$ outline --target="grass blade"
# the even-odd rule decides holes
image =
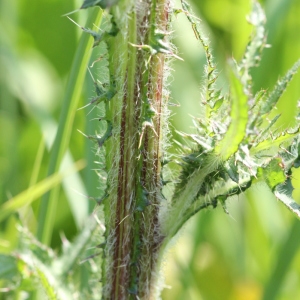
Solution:
[[[68,146],[78,103],[85,77],[87,67],[91,53],[93,44],[93,38],[85,33],[83,33],[80,40],[75,56],[67,87],[61,114],[57,133],[51,152],[48,174],[50,175],[58,171],[62,160]],[[58,189],[56,188],[44,196],[41,202],[39,214],[37,238],[45,244],[49,244],[51,239],[57,204]],[[99,25],[102,15],[100,8],[95,8],[90,11],[89,17],[87,21],[86,28],[95,28]]]
[[[300,224],[299,220],[295,220],[290,229],[290,231],[286,241],[282,243],[282,247],[279,251],[277,258],[277,263],[274,269],[271,274],[269,281],[266,285],[262,299],[263,300],[268,300],[279,299],[279,292],[284,280],[285,275],[289,272],[291,262],[297,253],[300,245],[300,241],[299,237],[300,233]]]
[[[0,222],[12,213],[16,211],[20,208],[31,203],[31,202],[35,200],[52,188],[61,182],[64,177],[68,175],[71,171],[66,172],[68,173],[62,174],[58,173],[54,174],[42,181],[33,186],[29,187],[29,188],[18,195],[5,202],[0,209]],[[81,160],[75,164],[75,170],[82,169],[85,165]]]

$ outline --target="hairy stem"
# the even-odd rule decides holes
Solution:
[[[165,55],[160,47],[168,24],[168,17],[169,1],[163,0],[149,1],[121,1],[117,6],[112,8],[111,12],[120,32],[116,37],[111,38],[108,44],[109,51],[110,73],[116,85],[117,94],[107,105],[106,118],[112,122],[113,131],[112,136],[107,142],[108,197],[105,201],[106,229],[106,246],[104,252],[105,258],[103,268],[103,299],[136,299],[136,295],[142,299],[150,299],[154,297],[159,249],[163,238],[160,233],[158,214],[158,208],[161,197],[160,161],[161,153],[161,116],[163,112],[163,93],[164,63]],[[118,11],[122,11],[122,15],[118,15]]]

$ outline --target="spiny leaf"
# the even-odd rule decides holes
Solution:
[[[273,90],[270,94],[265,100],[260,110],[261,115],[269,113],[271,111],[278,101],[287,87],[288,83],[290,82],[300,66],[300,60],[298,60],[282,79],[278,81]]]
[[[207,116],[209,117],[211,113],[217,109],[222,103],[223,99],[219,90],[215,88],[215,83],[217,79],[218,75],[216,71],[216,67],[214,63],[212,54],[209,45],[208,39],[204,37],[204,34],[202,34],[198,19],[194,16],[191,8],[189,4],[183,0],[181,0],[183,11],[186,15],[187,18],[191,24],[193,30],[195,35],[196,39],[198,39],[202,45],[205,52],[207,62],[206,71],[207,82],[206,85],[206,94],[205,101],[207,112]]]
[[[274,152],[270,150],[273,149],[277,152],[281,144],[289,142],[290,143],[297,135],[299,131],[299,127],[298,125],[294,132],[289,133],[285,131],[280,132],[280,130],[277,135],[270,134],[270,137],[261,142],[257,144],[253,144],[250,150],[251,156],[257,155],[261,152],[266,151],[270,151],[270,154]]]
[[[34,274],[38,279],[41,284],[44,291],[48,298],[49,299],[59,300],[63,299],[65,300],[69,300],[73,299],[72,293],[69,289],[66,281],[60,280],[51,269],[51,268],[42,261],[33,253],[28,251],[26,252],[22,252],[18,254],[18,259],[26,264],[29,270],[33,270]]]
[[[296,202],[294,200],[292,196],[293,189],[294,189],[291,182],[291,178],[288,178],[286,182],[277,186],[275,189],[274,193],[277,199],[281,201],[284,205],[296,215],[300,218],[300,205]]]
[[[270,161],[270,162],[266,167],[258,169],[258,177],[262,177],[267,184],[271,189],[272,190],[279,184],[283,183],[286,179],[286,175],[283,169],[283,167],[281,167],[281,159],[279,158],[275,158]]]
[[[57,297],[56,292],[52,285],[49,282],[47,278],[43,272],[39,269],[37,267],[36,272],[37,276],[44,289],[46,296],[47,294],[48,299],[59,300]]]
[[[239,183],[234,182],[229,178],[216,180],[213,184],[213,188],[210,188],[205,195],[201,195],[192,202],[186,209],[181,211],[180,215],[178,215],[176,219],[173,220],[172,236],[175,235],[185,222],[198,212],[203,209],[210,207],[216,208],[218,202],[222,202],[222,204],[231,196],[240,194],[250,188],[252,182],[250,176],[243,176],[239,181]]]
[[[262,49],[265,45],[265,33],[264,28],[265,16],[258,2],[254,2],[250,22],[255,26],[253,36],[247,47],[246,52],[240,64],[236,64],[235,68],[238,72],[230,74],[231,90],[229,97],[222,97],[222,92],[215,90],[216,72],[208,43],[202,36],[197,19],[193,15],[188,4],[182,0],[183,10],[191,24],[196,37],[201,42],[206,54],[207,62],[206,104],[207,109],[206,120],[197,121],[198,134],[180,134],[190,139],[196,144],[196,148],[182,156],[182,172],[180,176],[180,182],[176,185],[173,199],[174,207],[170,212],[171,218],[177,219],[173,224],[176,230],[195,213],[203,208],[210,206],[215,207],[219,201],[223,204],[229,196],[237,194],[249,188],[251,184],[258,180],[264,180],[278,198],[282,199],[289,208],[296,210],[296,204],[291,202],[291,195],[283,187],[292,168],[300,165],[299,152],[299,125],[283,130],[277,129],[271,132],[272,128],[281,115],[277,115],[267,124],[267,116],[279,99],[290,81],[300,66],[300,60],[296,63],[282,80],[278,82],[273,91],[267,97],[264,90],[260,91],[253,98],[251,92],[251,77],[249,70],[259,62]],[[192,189],[188,187],[192,181],[194,186],[193,191],[193,196],[186,194]]]
[[[201,161],[196,164],[187,164],[187,174],[182,173],[182,181],[178,183],[175,189],[174,195],[172,201],[172,205],[171,209],[167,211],[167,216],[163,217],[164,222],[162,225],[162,233],[171,238],[178,231],[182,224],[188,219],[184,218],[186,210],[192,209],[191,207],[208,175],[214,171],[218,166],[217,158],[214,157],[212,163],[210,163],[210,160],[206,158],[206,165],[202,165],[201,168],[198,167]]]
[[[54,260],[51,267],[54,273],[60,276],[65,277],[75,264],[78,260],[81,254],[90,240],[92,235],[96,231],[97,224],[96,220],[91,216],[87,221],[84,227],[81,232],[72,244],[71,244],[65,249],[63,253],[58,259]]]
[[[105,33],[99,33],[93,30],[88,29],[82,26],[81,26],[72,19],[71,18],[67,16],[67,18],[77,26],[83,31],[89,34],[94,38],[94,42],[93,47],[96,47],[103,39],[105,35]]]
[[[270,132],[271,132],[270,130],[273,125],[274,125],[281,115],[282,114],[280,114],[276,115],[270,122],[269,120],[269,125],[259,133],[259,134],[255,140],[255,143],[258,143],[264,140],[265,140],[270,137]]]
[[[244,56],[240,64],[241,71],[242,77],[242,82],[246,85],[251,84],[251,76],[249,73],[249,69],[255,66],[259,63],[261,57],[261,53],[265,45],[265,38],[266,40],[264,24],[265,26],[265,15],[260,5],[257,1],[253,1],[252,11],[250,15],[248,20],[254,27],[251,39],[247,46]]]
[[[231,122],[227,132],[220,143],[216,148],[216,154],[221,156],[223,160],[227,160],[230,156],[236,152],[239,146],[245,135],[248,118],[248,108],[247,101],[248,99],[244,92],[243,86],[240,80],[231,72],[231,93],[232,99],[231,118]]]
[[[224,169],[225,169],[228,175],[231,179],[232,180],[237,183],[239,182],[239,177],[238,168],[235,161],[234,156],[233,156],[228,160],[226,161],[224,165]]]
[[[80,290],[75,291],[74,286],[70,280],[70,274],[72,274],[72,278],[74,278],[75,272],[84,270],[76,264],[81,259],[82,253],[87,247],[92,236],[99,227],[104,232],[104,226],[99,225],[94,216],[90,216],[85,225],[85,226],[73,243],[64,243],[63,254],[59,256],[51,249],[42,244],[25,228],[20,227],[19,230],[21,233],[20,251],[15,255],[18,267],[20,264],[25,266],[19,269],[19,274],[28,276],[28,269],[32,277],[36,277],[40,283],[47,297],[44,299],[70,300],[74,300],[74,292],[83,297],[83,294],[78,294],[84,291]],[[95,298],[89,297],[87,299],[93,299]],[[88,276],[86,272],[84,276]]]

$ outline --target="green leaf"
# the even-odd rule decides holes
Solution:
[[[271,128],[276,122],[279,118],[280,118],[281,114],[278,114],[270,121],[268,126],[260,132],[256,139],[255,138],[255,143],[259,143],[263,141],[264,140],[268,139],[270,136]]]
[[[212,112],[216,110],[222,104],[223,100],[222,96],[219,90],[215,88],[215,83],[217,79],[218,75],[209,44],[209,41],[202,32],[199,22],[198,18],[194,16],[193,12],[189,4],[183,0],[181,0],[182,8],[182,12],[184,12],[192,27],[192,29],[197,40],[199,40],[205,52],[207,62],[206,69],[206,95],[205,100],[206,104],[207,116],[210,116]]]
[[[36,272],[37,276],[39,279],[40,283],[41,283],[48,298],[48,299],[59,300],[58,296],[57,298],[57,293],[52,285],[49,281],[44,272],[43,272],[38,268],[36,268]]]
[[[263,178],[267,184],[271,189],[272,190],[279,184],[283,183],[286,179],[286,175],[282,167],[281,166],[281,160],[280,158],[276,158],[271,160],[271,161],[266,167],[258,169],[258,176],[261,174]]]
[[[212,173],[218,166],[218,162],[215,157],[213,163],[207,162],[207,165],[201,166],[201,168],[195,168],[188,178],[182,178],[184,184],[182,187],[180,182],[178,183],[179,187],[178,191],[175,191],[173,199],[172,207],[166,213],[168,214],[164,217],[162,217],[163,222],[162,227],[162,233],[171,238],[180,228],[188,219],[186,216],[186,211],[192,209],[192,202],[196,199],[200,189],[204,182],[208,174]]]
[[[282,79],[278,81],[273,90],[270,94],[265,100],[260,110],[261,115],[269,113],[274,107],[286,89],[289,82],[290,82],[300,66],[300,60],[298,60]]]
[[[239,176],[237,164],[236,164],[234,156],[232,156],[229,160],[225,162],[224,167],[228,175],[231,179],[232,180],[237,183],[239,182]]]
[[[0,254],[0,279],[7,279],[11,281],[16,274],[18,274],[18,270],[16,260],[15,258],[9,255]]]
[[[280,132],[276,135],[274,135],[268,139],[263,141],[258,144],[253,146],[250,150],[251,155],[254,156],[259,155],[260,152],[264,152],[266,151],[270,153],[268,154],[274,155],[276,151],[280,151],[279,150],[280,145],[287,143],[291,143],[298,133],[298,129],[296,131],[292,133],[288,133],[284,131]]]
[[[246,85],[247,84],[251,84],[251,76],[249,73],[249,69],[255,66],[259,63],[261,57],[261,53],[265,45],[265,40],[266,38],[265,33],[265,29],[264,27],[266,18],[263,10],[260,5],[257,1],[253,1],[253,6],[252,11],[248,19],[248,20],[254,27],[251,39],[247,46],[244,56],[239,66],[241,69],[242,78],[242,82]]]
[[[217,155],[221,156],[223,160],[227,160],[230,156],[236,152],[245,135],[248,118],[248,99],[244,92],[244,88],[240,80],[231,72],[230,76],[231,82],[231,93],[232,99],[231,118],[231,122],[227,131],[223,138],[216,147],[215,151]]]
[[[54,260],[51,267],[54,273],[60,276],[66,276],[78,261],[82,252],[83,252],[96,229],[99,225],[98,224],[92,215],[87,221],[85,225],[80,234],[76,237],[75,241],[70,244],[67,248],[65,248],[63,253],[58,259]]]
[[[72,294],[74,293],[72,285],[68,286],[68,281],[57,275],[51,266],[51,262],[55,261],[57,257],[53,250],[46,247],[37,241],[33,235],[27,230],[24,228],[20,228],[21,234],[21,246],[22,250],[17,253],[19,271],[23,277],[28,277],[28,273],[31,278],[31,282],[33,282],[34,278],[37,278],[39,283],[47,297],[46,299],[68,300],[72,300],[73,298]],[[22,288],[24,288],[24,283],[27,288],[31,288],[30,284],[22,282]],[[37,290],[36,285],[33,289]]]
[[[274,193],[277,199],[279,200],[290,210],[298,217],[300,218],[300,205],[296,202],[294,200],[292,196],[293,189],[294,189],[292,185],[291,178],[288,178],[285,183],[278,185],[275,189]]]
[[[184,209],[181,210],[180,214],[178,214],[176,218],[173,218],[172,212],[168,214],[170,218],[167,224],[172,223],[172,236],[176,234],[183,224],[199,211],[208,207],[216,207],[219,201],[223,206],[226,200],[233,195],[237,195],[245,191],[250,187],[252,182],[250,176],[244,176],[241,178],[239,178],[239,183],[235,182],[229,178],[226,180],[219,180],[214,182],[213,188],[209,190],[206,194],[197,198],[197,199]],[[205,180],[207,180],[208,175]]]

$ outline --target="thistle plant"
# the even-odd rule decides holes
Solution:
[[[180,8],[173,7],[169,0],[136,1],[132,0],[107,1],[85,0],[81,8],[91,10],[89,25],[82,28],[84,36],[92,36],[93,42],[86,40],[86,47],[102,48],[102,56],[93,63],[103,62],[101,82],[93,72],[94,68],[90,70],[96,93],[87,106],[91,110],[99,108],[99,118],[102,128],[97,134],[83,133],[95,143],[101,171],[106,176],[101,176],[101,192],[97,195],[95,211],[76,240],[65,248],[59,257],[22,229],[24,246],[17,259],[19,263],[32,269],[50,299],[74,299],[87,297],[93,299],[158,299],[162,287],[160,270],[165,251],[170,242],[186,222],[199,211],[221,205],[227,213],[226,202],[231,196],[242,193],[258,182],[265,182],[277,199],[300,218],[300,206],[292,198],[292,169],[299,167],[299,106],[295,118],[295,122],[285,128],[275,127],[280,115],[273,114],[277,103],[300,66],[300,60],[279,80],[271,91],[261,90],[254,94],[251,73],[251,69],[258,66],[263,50],[266,46],[265,16],[258,2],[254,1],[249,20],[253,27],[253,32],[243,57],[239,63],[231,59],[228,77],[230,91],[223,91],[217,88],[218,73],[209,42],[188,3],[182,0]],[[171,61],[180,58],[171,42],[171,18],[178,14],[185,15],[196,38],[203,47],[206,57],[205,80],[200,101],[204,113],[201,118],[194,117],[195,134],[180,133],[184,140],[178,147],[178,156],[168,154],[167,141],[170,135],[168,128],[168,77]],[[47,244],[51,235],[44,223],[51,219],[49,212],[49,198],[45,198],[40,212],[38,239]],[[164,175],[172,172],[169,162],[176,162],[180,168],[179,176],[170,175],[171,181],[165,180]],[[75,284],[74,276],[89,277],[89,286]],[[54,161],[62,160],[62,154],[52,152]],[[88,257],[85,248],[92,243],[94,248]],[[173,191],[170,196],[163,193],[166,185]],[[77,265],[79,259],[90,263],[88,268],[84,263]],[[53,168],[49,173],[54,173],[58,168]]]

